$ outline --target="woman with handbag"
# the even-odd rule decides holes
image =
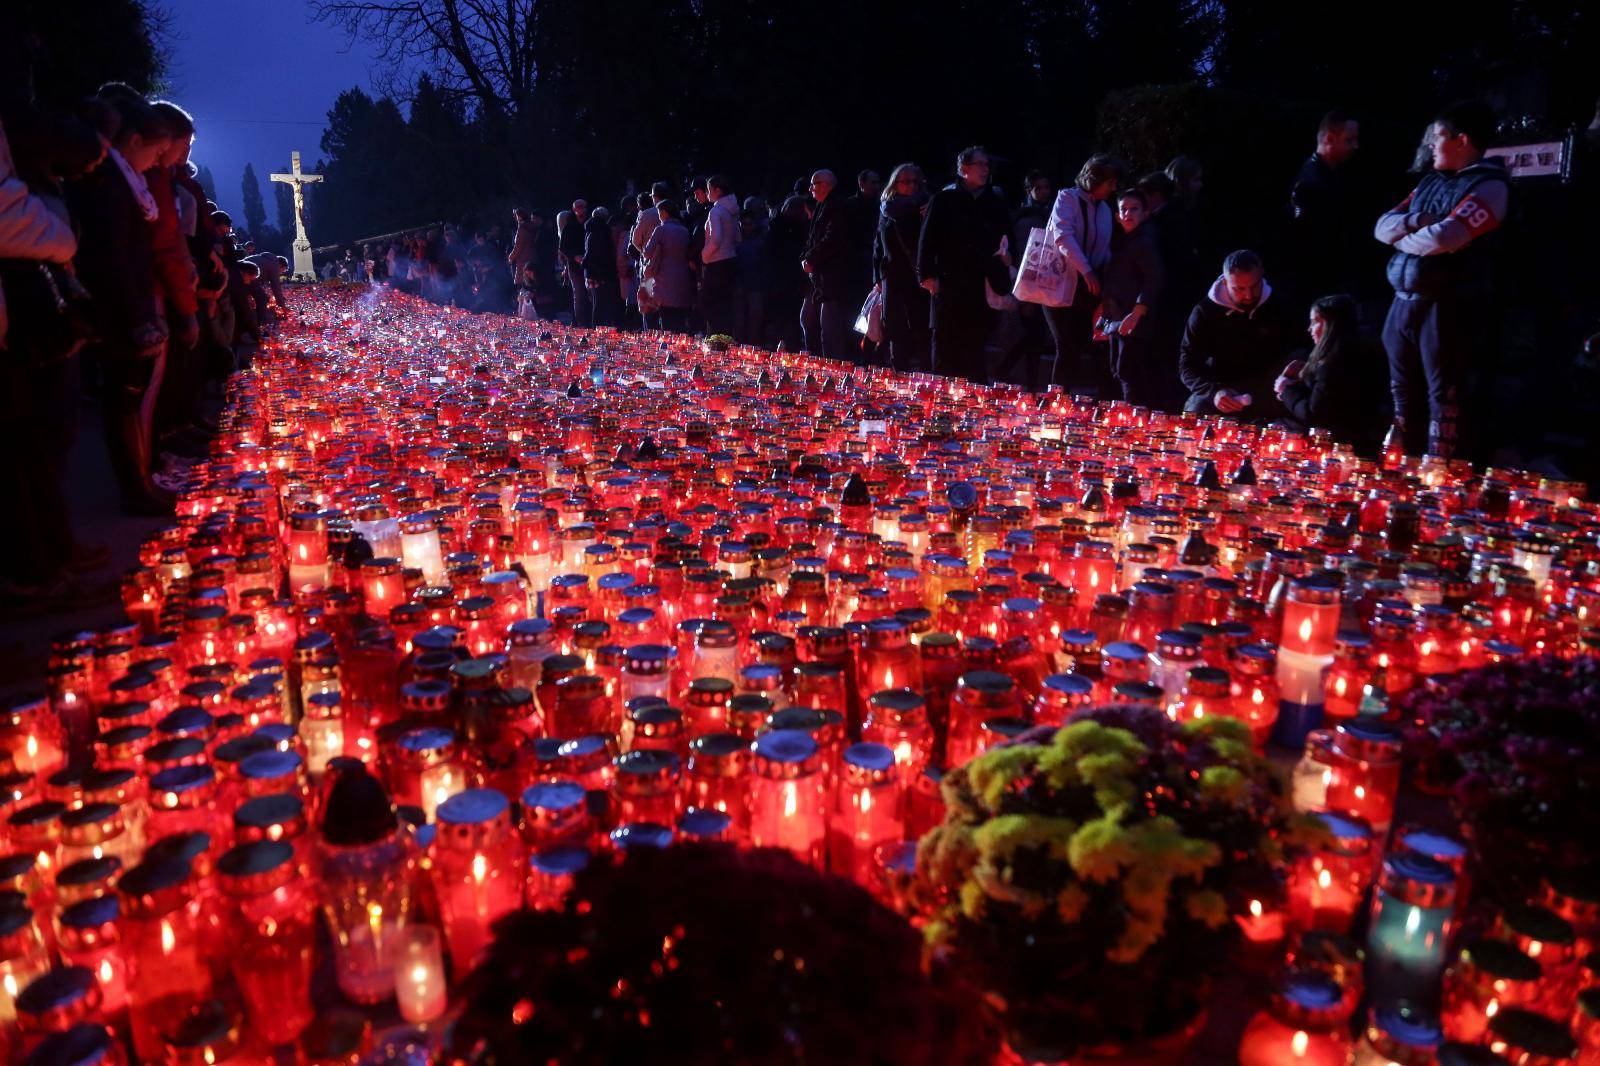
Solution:
[[[1044,316],[1056,349],[1050,384],[1097,385],[1102,376],[1093,367],[1090,345],[1094,310],[1100,301],[1101,287],[1100,271],[1109,263],[1114,222],[1109,202],[1127,170],[1121,161],[1109,155],[1095,155],[1084,163],[1073,186],[1058,193],[1045,235],[1066,263],[1065,284],[1058,306],[1044,306]]]
[[[904,163],[896,167],[882,193],[872,259],[874,291],[881,298],[884,339],[892,368],[904,372],[929,370],[931,336],[929,294],[917,281],[915,250],[929,199],[922,170],[914,163]]]

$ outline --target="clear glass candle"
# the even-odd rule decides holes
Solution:
[[[1373,901],[1367,941],[1368,954],[1367,981],[1375,1003],[1389,1006],[1401,1000],[1428,1003],[1437,1000],[1439,979],[1444,967],[1448,942],[1455,920],[1455,877],[1446,865],[1413,852],[1403,852],[1387,856]]]
[[[354,1003],[370,1005],[382,1002],[394,994],[393,951],[400,934],[411,921],[415,902],[416,858],[409,838],[401,829],[391,803],[376,779],[361,769],[339,773],[330,792],[317,841],[318,874],[323,912],[334,941],[336,976],[340,992]]]
[[[523,894],[521,845],[511,827],[509,803],[504,795],[491,789],[469,789],[448,798],[437,810],[438,831],[433,847],[433,882],[443,929],[454,973],[460,978],[470,972],[492,940],[491,925],[501,917],[520,906]]]
[[[233,847],[218,860],[218,871],[229,905],[229,953],[235,978],[242,995],[252,1029],[274,1046],[295,1041],[315,1016],[310,994],[315,958],[316,922],[314,885],[306,880],[291,843],[265,840]]]
[[[752,845],[787,848],[803,861],[822,869],[825,863],[826,801],[821,749],[813,735],[798,729],[775,729],[758,736],[752,746],[752,775],[750,781],[750,832]]]
[[[439,930],[430,925],[413,925],[402,934],[395,956],[396,998],[401,1017],[411,1024],[423,1024],[434,1021],[443,1015],[448,1004],[447,991],[447,975]]]
[[[421,512],[401,519],[401,543],[403,564],[406,568],[420,570],[426,585],[444,584],[445,575],[440,536],[436,516],[430,512]]]

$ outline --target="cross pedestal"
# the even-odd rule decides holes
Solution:
[[[293,261],[293,279],[299,281],[315,281],[315,272],[313,258],[304,223],[304,194],[303,189],[305,185],[322,181],[323,177],[318,174],[309,174],[301,172],[301,153],[293,151],[291,161],[291,173],[285,174],[275,173],[270,175],[271,181],[289,184],[293,192],[296,235],[292,243]]]

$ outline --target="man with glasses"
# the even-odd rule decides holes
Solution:
[[[857,308],[850,308],[853,245],[842,199],[834,194],[838,181],[832,171],[823,169],[812,174],[809,188],[816,205],[811,218],[808,238],[801,257],[801,267],[811,281],[801,309],[801,326],[806,350],[812,354],[838,360],[851,360],[851,321]]]
[[[957,156],[958,181],[945,187],[931,199],[924,222],[918,249],[918,279],[932,297],[933,361],[936,372],[982,383],[989,381],[985,345],[992,318],[984,287],[986,279],[997,292],[1009,292],[1010,278],[997,251],[1009,224],[1008,213],[1000,193],[990,185],[990,160],[985,150],[976,146],[964,150]]]

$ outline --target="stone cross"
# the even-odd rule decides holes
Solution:
[[[322,175],[301,173],[301,152],[293,151],[291,161],[291,174],[274,173],[269,176],[271,181],[289,184],[292,188],[296,229],[296,236],[293,242],[293,275],[296,280],[309,281],[315,280],[314,262],[304,223],[304,185],[323,181]]]

